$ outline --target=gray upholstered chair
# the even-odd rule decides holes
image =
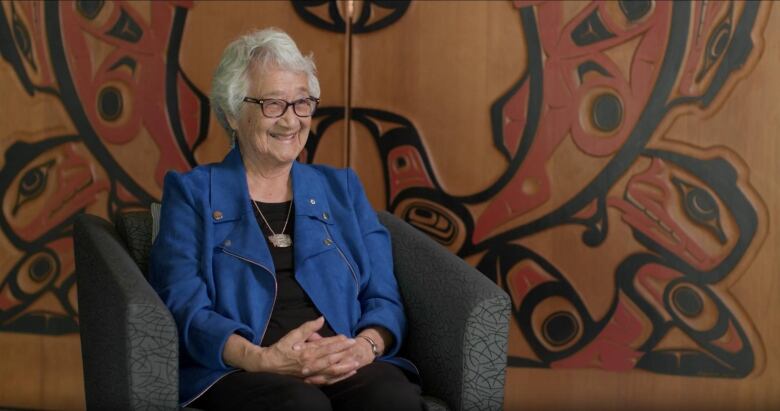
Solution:
[[[77,217],[74,233],[82,350],[87,407],[91,409],[127,410],[132,409],[176,409],[178,394],[178,342],[175,324],[169,312],[145,279],[153,226],[151,214],[147,211],[122,214],[115,225],[101,218],[87,214]],[[380,220],[391,231],[396,275],[408,317],[408,335],[401,353],[416,364],[420,371],[424,396],[429,410],[500,410],[503,403],[510,303],[507,295],[479,272],[404,222],[386,212],[380,212]]]

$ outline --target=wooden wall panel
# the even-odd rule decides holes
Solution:
[[[228,144],[212,116],[201,116],[213,66],[227,41],[250,28],[274,25],[291,33],[303,51],[315,52],[324,96],[304,160],[353,166],[361,175],[374,206],[393,211],[483,271],[509,293],[513,300],[506,396],[506,409],[743,409],[758,410],[780,408],[778,352],[777,239],[773,225],[780,209],[776,184],[778,147],[772,134],[780,121],[774,102],[780,87],[773,74],[780,66],[780,17],[770,3],[716,2],[355,2],[351,25],[346,24],[348,2],[159,2],[51,3],[3,2],[0,6],[0,92],[8,103],[0,105],[0,191],[3,201],[0,229],[0,406],[75,409],[83,406],[70,230],[73,215],[85,211],[109,217],[159,198],[162,172],[220,159]]]
[[[518,17],[510,2],[498,2],[488,5],[477,2],[412,2],[404,16],[386,28],[372,32],[355,34],[352,39],[352,109],[381,109],[409,120],[418,131],[427,130],[423,140],[429,160],[443,187],[454,195],[463,195],[484,190],[503,172],[507,164],[506,159],[494,149],[490,132],[490,112],[484,108],[520,78],[526,57]],[[372,139],[363,137],[359,128],[351,140],[351,162],[359,161],[364,147],[376,144]],[[474,136],[465,142],[462,136]]]
[[[780,395],[773,388],[780,377],[778,315],[774,222],[778,209],[775,157],[780,154],[772,132],[780,120],[772,101],[780,86],[771,74],[780,67],[777,45],[779,19],[768,3],[718,2],[515,2],[412,2],[401,18],[381,30],[352,35],[350,163],[367,183],[374,206],[392,210],[476,266],[508,292],[513,299],[506,395],[506,409],[650,410],[661,409],[774,409],[780,407]]]
[[[160,197],[163,174],[169,169],[186,170],[200,163],[221,160],[228,148],[228,140],[210,113],[207,100],[212,72],[224,47],[230,40],[251,29],[276,26],[290,33],[304,53],[313,52],[320,72],[323,113],[314,123],[327,119],[333,123],[313,139],[327,142],[302,160],[346,165],[346,128],[343,121],[346,85],[347,39],[343,32],[325,30],[304,20],[303,14],[328,17],[328,7],[297,7],[291,2],[5,2],[0,3],[0,92],[4,98],[0,106],[0,192],[3,198],[0,219],[0,394],[0,407],[80,409],[84,404],[75,280],[70,233],[74,215],[84,211],[110,218],[127,209],[147,206]]]

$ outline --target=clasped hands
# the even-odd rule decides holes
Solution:
[[[259,347],[236,335],[232,335],[226,344],[224,356],[227,363],[249,371],[262,371],[295,376],[303,378],[305,382],[317,385],[328,385],[350,377],[356,373],[358,369],[372,362],[374,357],[370,344],[362,339],[353,339],[342,335],[323,337],[317,333],[324,324],[324,317],[306,322],[299,327],[291,331],[270,347]],[[230,361],[231,346],[235,346],[234,336],[243,340],[240,361]]]

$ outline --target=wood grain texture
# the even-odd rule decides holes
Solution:
[[[163,173],[171,169],[186,171],[194,165],[222,160],[228,149],[228,139],[209,110],[207,98],[213,72],[225,46],[236,37],[256,28],[277,27],[291,34],[304,54],[313,53],[319,69],[323,105],[343,110],[346,103],[346,36],[342,33],[327,32],[304,21],[289,2],[222,2],[2,2],[0,86],[5,102],[0,107],[0,171],[2,206],[0,245],[0,381],[0,406],[36,409],[83,409],[84,400],[70,226],[75,215],[83,211],[109,218],[124,210],[148,206],[148,202],[161,197]],[[346,127],[332,126],[314,160],[340,166],[346,164]]]
[[[181,29],[177,61],[185,107],[197,108],[197,92],[207,95],[213,69],[226,42],[249,29],[275,25],[289,32],[304,52],[315,52],[324,98],[314,123],[316,145],[305,160],[356,168],[375,207],[393,211],[478,268],[513,297],[505,409],[652,410],[767,410],[780,408],[780,343],[775,220],[780,216],[776,130],[780,124],[780,84],[775,74],[780,66],[780,14],[770,3],[720,2],[413,2],[406,8],[355,1],[354,32],[349,37],[335,30],[338,22],[316,26],[303,20],[289,2],[196,2],[176,19],[171,6],[142,2],[126,5],[146,32],[167,40],[166,26]],[[68,220],[83,210],[104,216],[160,198],[159,169],[220,160],[228,143],[212,115],[198,144],[193,138],[198,118],[190,110],[169,118],[171,101],[159,98],[168,41],[123,44],[104,35],[119,15],[117,3],[109,2],[89,21],[90,11],[39,3],[0,4],[12,34],[1,38],[0,92],[15,104],[2,105],[0,191],[3,195],[0,271],[0,406],[69,409],[83,408],[77,335]],[[115,46],[136,57],[147,81],[116,77],[99,62],[112,58]],[[37,310],[71,322],[48,328],[65,334],[19,332],[15,319]],[[111,88],[124,92],[125,111],[112,123],[112,105],[86,98]],[[344,3],[324,4],[308,10],[326,22],[345,11]],[[169,124],[181,125],[187,145],[171,145]],[[127,134],[134,106],[146,110],[138,130]],[[58,12],[64,14],[61,45],[51,30]],[[66,73],[81,75],[69,92]],[[170,25],[153,26],[155,15]],[[133,29],[121,35],[133,40]]]
[[[771,100],[780,90],[773,74],[780,62],[774,39],[779,39],[777,10],[739,2],[652,3],[644,10],[642,4],[567,2],[414,2],[400,20],[380,31],[352,36],[352,111],[350,165],[358,170],[376,207],[390,209],[481,269],[512,295],[517,311],[511,326],[505,409],[650,410],[660,409],[765,410],[780,407],[780,396],[772,388],[779,379],[776,302],[774,218],[778,211],[775,157],[779,154],[772,134],[780,119]],[[523,75],[533,76],[534,63],[541,74],[539,121],[532,147],[524,153],[514,124],[528,125],[532,117],[534,85],[524,91]],[[696,215],[692,204],[712,205],[709,216]],[[490,114],[498,104],[505,104],[498,126]],[[529,39],[528,22],[536,22],[537,40]],[[610,104],[622,106],[617,117],[608,117]],[[529,58],[534,40],[542,54]]]

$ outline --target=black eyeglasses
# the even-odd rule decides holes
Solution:
[[[242,101],[259,105],[264,116],[270,118],[277,118],[283,116],[291,105],[295,114],[300,117],[307,117],[312,116],[320,100],[319,98],[311,97],[300,99],[290,102],[280,99],[261,99],[246,97]]]

